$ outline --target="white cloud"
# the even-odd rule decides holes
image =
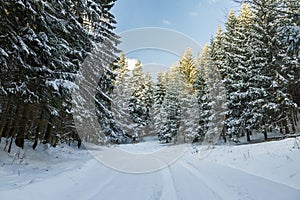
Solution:
[[[162,20],[162,23],[166,25],[171,25],[171,22],[168,20],[164,20],[166,19]]]
[[[137,59],[133,59],[127,58],[126,61],[128,65],[128,69],[131,70],[133,70],[135,66],[135,64],[139,61]]]
[[[198,16],[198,12],[191,11],[189,14],[190,16],[194,17]]]

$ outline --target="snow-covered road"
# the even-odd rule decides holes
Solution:
[[[27,158],[27,163],[17,164],[10,166],[2,164],[9,161],[3,158],[4,154],[1,154],[0,181],[0,200],[52,199],[74,199],[117,200],[121,199],[128,200],[176,200],[223,199],[227,200],[244,199],[300,200],[300,150],[293,147],[294,139],[289,139],[284,141],[234,147],[232,146],[218,146],[205,159],[198,159],[197,155],[188,151],[174,164],[162,170],[145,174],[133,174],[120,172],[104,166],[98,161],[82,151],[78,154],[75,149],[68,148],[69,158],[59,151],[53,151],[47,163],[34,162],[33,158]],[[52,155],[56,153],[56,158]]]

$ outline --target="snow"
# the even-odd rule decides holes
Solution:
[[[60,79],[56,79],[54,80],[50,80],[52,81],[46,80],[46,85],[51,86],[52,86],[52,87],[55,91],[59,92],[59,88],[61,87],[68,90],[68,91],[72,91],[72,90],[75,86],[76,85],[72,82],[67,80]]]
[[[137,59],[133,59],[127,58],[126,60],[128,67],[128,68],[131,72],[135,67],[138,62],[138,60]]]
[[[300,151],[298,147],[300,140],[292,139],[240,146],[222,145],[214,147],[209,155],[202,159],[199,158],[200,146],[190,147],[179,160],[172,165],[164,169],[150,173],[138,174],[125,173],[106,167],[94,158],[85,150],[67,146],[62,146],[50,149],[47,145],[39,144],[36,150],[32,150],[27,143],[25,150],[17,150],[15,146],[11,155],[1,150],[5,147],[3,140],[0,146],[0,198],[4,200],[9,199],[19,200],[52,199],[107,199],[153,200],[157,199],[165,200],[223,199],[283,199],[296,200],[300,199]],[[159,149],[162,145],[152,138],[145,138],[142,143],[116,146],[112,147],[134,152],[147,152]],[[102,147],[94,146],[94,151],[101,153]],[[18,151],[23,158],[13,158]]]
[[[0,54],[5,57],[9,57],[9,56],[4,49],[0,48]]]
[[[164,147],[161,146],[163,145],[159,143],[156,138],[152,137],[146,137],[142,139],[142,142],[134,144],[128,144],[118,146],[122,149],[122,150],[133,153],[149,153],[154,152]]]

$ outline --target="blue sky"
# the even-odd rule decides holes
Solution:
[[[237,9],[239,6],[231,0],[118,0],[112,10],[112,12],[116,18],[117,22],[117,27],[116,32],[119,33],[133,29],[147,27],[157,27],[170,29],[182,33],[196,41],[201,47],[210,40],[215,33],[219,25],[223,25],[226,20],[226,17],[230,9]],[[176,63],[178,59],[178,56],[171,55],[165,52],[150,50],[149,49],[142,51],[125,54],[130,58],[136,58],[140,60],[145,64],[150,63],[157,63],[169,66]]]

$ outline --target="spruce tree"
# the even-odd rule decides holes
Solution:
[[[157,78],[156,82],[154,86],[154,92],[153,99],[154,103],[151,112],[152,127],[152,131],[153,135],[158,135],[161,129],[163,123],[162,122],[162,104],[163,104],[166,93],[166,83],[164,82],[164,78],[165,78],[162,72],[159,72],[157,76]]]
[[[133,122],[129,113],[129,105],[130,83],[129,85],[130,78],[128,66],[125,55],[126,54],[122,53],[118,62],[119,67],[115,70],[116,76],[114,84],[114,91],[112,95],[111,94],[112,104],[112,110],[113,116],[117,125],[121,131],[122,134],[120,135],[111,136],[111,140],[116,142],[118,143],[127,142],[131,136],[132,130],[132,126]]]
[[[193,85],[195,81],[196,69],[196,64],[190,49],[187,49],[186,51],[181,57],[178,64],[178,71],[180,75],[182,80],[187,86],[188,87],[192,88],[192,84]]]
[[[145,118],[147,126],[149,124],[151,120],[150,115],[154,102],[154,90],[153,85],[152,78],[149,72],[146,72],[145,74],[144,81],[144,85],[143,98],[142,100],[146,109]]]
[[[144,100],[144,93],[145,85],[144,74],[141,63],[139,60],[135,65],[134,69],[132,71],[132,78],[130,83],[129,110],[130,115],[134,125],[133,133],[130,134],[135,137],[140,137],[144,134],[143,131],[143,127],[148,124],[147,123],[147,109],[143,100]]]
[[[161,113],[162,117],[162,123],[161,129],[158,134],[158,137],[160,141],[164,141],[168,144],[178,133],[180,125],[181,110],[180,105],[180,97],[179,99],[180,93],[179,87],[180,79],[179,74],[176,68],[177,67],[173,67],[171,72],[169,74],[169,72],[165,74],[165,78],[167,81],[166,90],[166,94],[163,101]]]
[[[199,58],[198,59],[199,67],[196,74],[196,79],[194,85],[197,97],[197,102],[199,107],[198,112],[199,118],[197,132],[194,139],[195,142],[201,142],[203,141],[208,130],[211,117],[212,113],[211,102],[211,98],[209,93],[209,89],[207,83],[207,75],[208,71],[211,66],[210,47],[206,44],[203,49]]]

